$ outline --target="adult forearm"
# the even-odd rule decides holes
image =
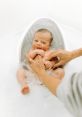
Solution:
[[[61,81],[59,81],[61,80],[54,77],[47,75],[45,71],[44,73],[42,73],[38,74],[39,79],[40,79],[45,86],[55,95],[56,95],[56,90]]]
[[[75,50],[71,52],[70,53],[69,61],[80,56],[82,56],[82,48]]]

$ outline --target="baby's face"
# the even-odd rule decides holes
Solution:
[[[51,34],[48,32],[38,32],[36,33],[35,33],[32,45],[33,50],[34,49],[41,49],[45,51],[49,49],[51,42]]]

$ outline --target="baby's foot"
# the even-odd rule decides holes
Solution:
[[[24,85],[21,91],[23,95],[24,93],[24,95],[28,93],[30,92],[28,91],[30,91],[28,86],[26,85],[25,87]]]

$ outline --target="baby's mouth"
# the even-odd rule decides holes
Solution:
[[[37,49],[43,49],[41,47],[37,47]]]

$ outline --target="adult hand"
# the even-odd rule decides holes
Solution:
[[[34,60],[32,60],[30,65],[33,71],[38,75],[41,75],[44,71],[45,73],[45,67],[41,56],[38,56],[38,58]]]
[[[59,50],[51,52],[49,56],[47,56],[46,60],[50,60],[56,57],[58,58],[58,60],[56,64],[55,63],[54,68],[65,64],[69,61],[71,56],[70,52],[65,50],[59,49]]]

